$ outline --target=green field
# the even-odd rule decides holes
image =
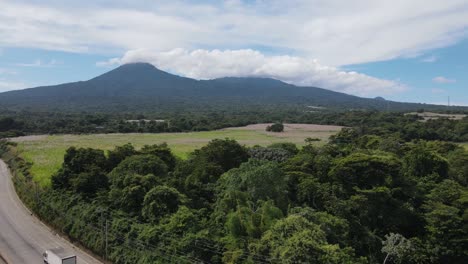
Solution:
[[[334,126],[302,125],[299,124],[293,125],[286,124],[285,132],[281,133],[275,133],[265,132],[266,123],[252,126],[205,132],[179,133],[141,134],[108,134],[86,135],[68,135],[34,136],[13,139],[18,145],[18,150],[21,156],[33,164],[31,172],[34,176],[35,180],[44,185],[50,184],[50,177],[61,165],[65,151],[70,146],[95,148],[105,150],[111,150],[116,146],[128,143],[132,143],[136,148],[140,148],[144,145],[151,144],[157,144],[165,142],[170,146],[174,154],[182,158],[186,158],[188,154],[194,150],[203,146],[213,139],[218,138],[231,138],[247,146],[260,145],[265,146],[277,142],[293,142],[300,146],[304,144],[304,139],[308,137],[319,138],[322,140],[315,144],[324,144],[330,135],[334,134],[342,128]]]

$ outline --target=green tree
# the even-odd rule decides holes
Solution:
[[[190,199],[193,206],[197,208],[207,207],[214,202],[215,198],[214,196],[216,183],[221,175],[232,168],[238,167],[240,164],[248,159],[247,149],[239,144],[234,140],[228,139],[215,139],[202,148],[191,153],[188,160],[179,162],[177,165],[173,175],[177,182],[175,185],[181,187]]]
[[[209,143],[198,151],[196,151],[191,155],[198,159],[203,159],[207,161],[221,166],[224,172],[237,167],[243,162],[247,161],[248,157],[247,149],[239,144],[235,140],[229,139],[214,139]]]
[[[279,208],[275,207],[272,201],[267,201],[265,202],[261,201],[255,204],[253,203],[248,203],[244,205],[238,205],[236,209],[227,215],[225,225],[226,229],[231,236],[235,238],[239,238],[243,237],[248,238],[260,238],[263,233],[270,228],[275,221],[283,217],[283,214]]]
[[[99,168],[94,167],[90,169],[86,172],[82,172],[76,175],[70,179],[70,184],[73,190],[78,193],[84,193],[88,195],[94,194],[100,190],[104,190],[108,188],[108,179],[104,172]]]
[[[285,161],[293,156],[295,154],[292,154],[288,151],[284,149],[279,148],[275,148],[255,147],[248,150],[249,154],[251,158],[263,160],[267,160],[272,161],[281,162]]]
[[[451,180],[445,180],[440,183],[431,191],[423,208],[425,209],[424,217],[426,221],[427,241],[431,248],[435,258],[442,263],[463,263],[468,255],[468,223],[467,215],[468,201],[468,189]]]
[[[296,145],[296,144],[288,142],[281,142],[277,143],[274,143],[268,146],[268,148],[278,149],[282,149],[287,151],[292,155],[296,155],[299,151],[299,150]]]
[[[350,194],[354,192],[356,187],[360,189],[370,189],[377,186],[391,185],[394,180],[398,179],[401,163],[397,158],[391,155],[372,155],[361,153],[354,153],[346,157],[338,159],[335,163],[329,174],[333,180],[341,184],[346,193]]]
[[[149,154],[154,155],[161,159],[163,161],[164,161],[167,166],[169,171],[170,171],[174,170],[177,161],[171,150],[166,143],[162,143],[162,144],[149,145],[145,145],[140,151],[144,154]]]
[[[414,146],[411,150],[407,152],[403,159],[403,165],[402,169],[405,174],[409,177],[422,178],[432,175],[437,175],[436,180],[439,181],[443,179],[447,178],[448,172],[448,161],[436,153],[430,150],[422,144],[417,144],[419,145]]]
[[[326,234],[318,225],[308,220],[301,215],[293,214],[276,222],[262,237],[256,250],[264,254],[269,254],[271,259],[285,263],[364,263],[364,260],[355,258],[352,249],[348,248],[343,249],[336,245],[329,244],[326,239]]]
[[[111,175],[128,174],[134,173],[136,174],[145,175],[150,174],[161,177],[166,177],[168,170],[167,165],[159,158],[153,155],[147,154],[143,154],[139,155],[134,155],[126,158],[126,159],[119,163],[119,165],[112,170]]]
[[[386,264],[388,260],[393,260],[393,262],[400,263],[405,259],[409,259],[412,251],[413,247],[410,241],[400,234],[391,233],[385,236],[385,240],[382,241],[382,253],[386,254],[383,264]]]
[[[210,206],[215,200],[215,193],[216,183],[222,173],[224,172],[221,166],[212,162],[208,162],[203,159],[199,160],[191,160],[179,163],[173,175],[175,177],[179,179],[181,188],[187,196],[191,199],[190,204],[196,208],[210,207]]]
[[[130,172],[126,173],[117,173],[113,172],[109,174],[110,186],[110,190],[108,196],[109,200],[113,207],[124,211],[133,215],[140,215],[142,205],[145,196],[148,191],[157,185],[161,180],[152,174],[142,175]]]
[[[461,149],[460,149],[450,153],[448,157],[449,167],[449,177],[454,180],[458,182],[461,185],[467,187],[468,185],[468,151]]]
[[[296,193],[297,195],[297,201],[302,204],[306,204],[311,207],[315,209],[323,209],[326,207],[326,203],[334,201],[333,194],[333,187],[330,183],[326,182],[322,183],[318,178],[312,175],[308,174],[295,172],[296,173],[288,173],[289,178],[294,175],[299,176]]]
[[[133,146],[129,143],[124,145],[115,147],[114,150],[112,150],[108,151],[108,159],[109,167],[111,170],[116,167],[119,163],[128,157],[129,157],[138,153],[137,152]]]
[[[284,130],[284,125],[281,123],[275,123],[266,127],[266,131],[271,132],[283,132]]]
[[[80,148],[76,149],[75,147],[70,147],[65,153],[63,166],[70,170],[73,173],[80,173],[85,171],[89,168],[94,167],[101,168],[103,171],[106,167],[106,162],[107,164],[106,158],[103,151],[95,149],[87,148]]]
[[[171,214],[177,211],[180,205],[183,203],[184,199],[182,195],[174,188],[162,185],[163,186],[157,186],[152,189],[145,195],[143,203],[142,214],[143,217],[152,222],[156,222],[161,218],[168,214]]]
[[[352,128],[343,128],[338,134],[330,136],[330,143],[333,144],[343,145],[344,144],[350,144],[354,142],[355,140],[359,138],[359,134],[356,129]]]
[[[55,189],[66,188],[70,188],[72,184],[72,181],[74,181],[73,185],[79,190],[90,192],[94,191],[100,188],[105,188],[107,184],[106,181],[105,176],[107,165],[107,161],[103,151],[89,148],[82,148],[76,149],[75,147],[71,147],[65,152],[64,161],[60,169],[51,177],[52,187]],[[90,184],[89,188],[84,185]]]
[[[219,181],[219,188],[221,193],[224,193],[232,191],[239,191],[248,193],[252,201],[272,199],[279,208],[285,210],[287,205],[287,184],[284,172],[283,172],[278,164],[273,162],[252,159],[245,163],[244,163],[238,168],[233,169],[222,175]]]

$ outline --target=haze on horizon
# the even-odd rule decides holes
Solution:
[[[0,91],[90,79],[122,64],[132,62],[148,62],[165,71],[196,79],[210,79],[227,76],[247,76],[270,77],[301,86],[314,86],[365,97],[381,96],[390,100],[445,104],[449,95],[453,104],[468,105],[468,66],[464,58],[468,57],[468,4],[467,0],[441,1],[378,1],[362,0],[350,2],[317,0],[269,1],[170,1],[92,1],[68,2],[52,0],[28,0],[10,1],[0,0]]]

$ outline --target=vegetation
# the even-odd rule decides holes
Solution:
[[[312,87],[297,87],[271,79],[253,78],[224,78],[206,81],[198,81],[168,74],[146,64],[133,64],[124,66],[88,81],[0,94],[0,138],[44,134],[30,140],[0,141],[0,155],[10,166],[17,191],[24,202],[42,219],[73,240],[113,263],[342,263],[464,263],[468,257],[468,149],[468,120],[465,108],[391,102],[382,98],[370,99],[356,97]],[[335,130],[287,130],[282,133],[265,133],[265,126],[256,131],[241,129],[212,130],[281,121],[270,127],[270,131],[284,131],[282,123],[335,125],[345,127],[340,133]],[[448,113],[428,117],[423,109]],[[401,112],[375,112],[384,109]],[[418,111],[406,115],[402,111]]]
[[[266,131],[271,132],[283,132],[284,130],[284,125],[281,123],[275,123],[271,125],[266,127]]]
[[[431,120],[424,123],[407,121],[414,117],[395,116],[382,114],[378,119],[372,117],[331,137],[329,142],[320,146],[313,145],[311,140],[300,149],[293,143],[246,147],[231,139],[215,139],[189,154],[186,160],[178,159],[166,144],[151,144],[138,149],[127,143],[106,152],[91,148],[72,147],[67,150],[60,168],[52,177],[52,185],[42,189],[37,198],[28,192],[24,192],[25,199],[39,216],[98,254],[105,256],[104,227],[107,222],[109,244],[108,259],[115,263],[184,263],[199,262],[222,263],[464,263],[468,256],[468,237],[466,211],[468,207],[468,151],[454,143],[438,140],[440,136],[462,139],[467,136],[464,127],[466,120]],[[12,163],[18,179],[24,179],[23,183],[17,185],[21,194],[21,184],[28,184],[32,177],[28,172],[31,164],[14,158]],[[444,128],[452,133],[443,134]],[[5,142],[0,149],[6,151]],[[65,216],[58,212],[67,212]]]
[[[251,110],[255,109],[272,110],[277,113],[279,109],[299,109],[303,112],[308,111],[315,111],[324,107],[332,109],[351,109],[407,111],[413,111],[420,109],[445,111],[445,106],[387,101],[382,98],[372,99],[359,97],[314,87],[302,87],[267,78],[223,78],[200,81],[173,75],[159,70],[150,64],[140,63],[124,65],[102,75],[87,81],[78,82],[0,93],[0,110],[11,111],[86,113],[121,113],[125,112],[138,113],[152,113],[160,111],[167,113],[187,112],[192,113],[225,111],[236,112],[247,109]],[[466,107],[451,107],[451,109],[466,111]]]
[[[466,149],[468,150],[468,143],[462,143],[461,145]]]
[[[50,185],[50,176],[60,168],[64,155],[67,149],[72,146],[87,148],[94,148],[106,151],[111,150],[117,145],[123,145],[127,143],[132,143],[135,148],[140,149],[145,145],[158,144],[165,142],[169,145],[174,155],[185,160],[191,152],[198,148],[201,148],[214,138],[222,139],[226,137],[235,139],[242,144],[249,146],[259,145],[260,146],[267,146],[274,143],[286,142],[291,142],[300,146],[304,145],[304,139],[309,136],[321,137],[322,141],[315,144],[317,145],[324,144],[330,136],[338,132],[342,127],[331,127],[311,126],[303,125],[293,130],[279,134],[272,135],[265,132],[265,125],[254,129],[238,128],[231,128],[223,130],[185,133],[132,134],[102,134],[80,135],[67,135],[33,136],[28,138],[14,139],[18,144],[18,150],[23,158],[32,163],[31,172],[34,176],[34,179],[42,185]]]
[[[413,139],[438,140],[460,142],[468,142],[467,134],[468,128],[468,117],[458,120],[454,120],[444,117],[425,121],[422,117],[415,115],[406,115],[402,113],[390,113],[367,111],[334,111],[308,112],[298,108],[290,108],[286,107],[280,110],[260,107],[256,109],[246,108],[239,112],[218,109],[212,112],[196,112],[187,114],[158,112],[158,113],[141,114],[132,113],[124,114],[72,113],[74,114],[40,112],[36,113],[30,112],[0,112],[0,136],[31,134],[62,134],[117,133],[154,133],[208,131],[230,127],[241,127],[249,124],[270,123],[276,120],[281,120],[285,123],[334,125],[360,128],[362,133],[381,135],[394,135],[408,141]]]

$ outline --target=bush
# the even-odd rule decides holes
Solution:
[[[283,132],[284,130],[284,125],[280,123],[275,123],[270,126],[267,126],[266,131],[271,132]]]
[[[249,149],[249,154],[252,158],[262,160],[266,160],[279,162],[283,162],[295,155],[284,149],[278,148],[276,148],[254,147],[256,148],[253,148]]]

